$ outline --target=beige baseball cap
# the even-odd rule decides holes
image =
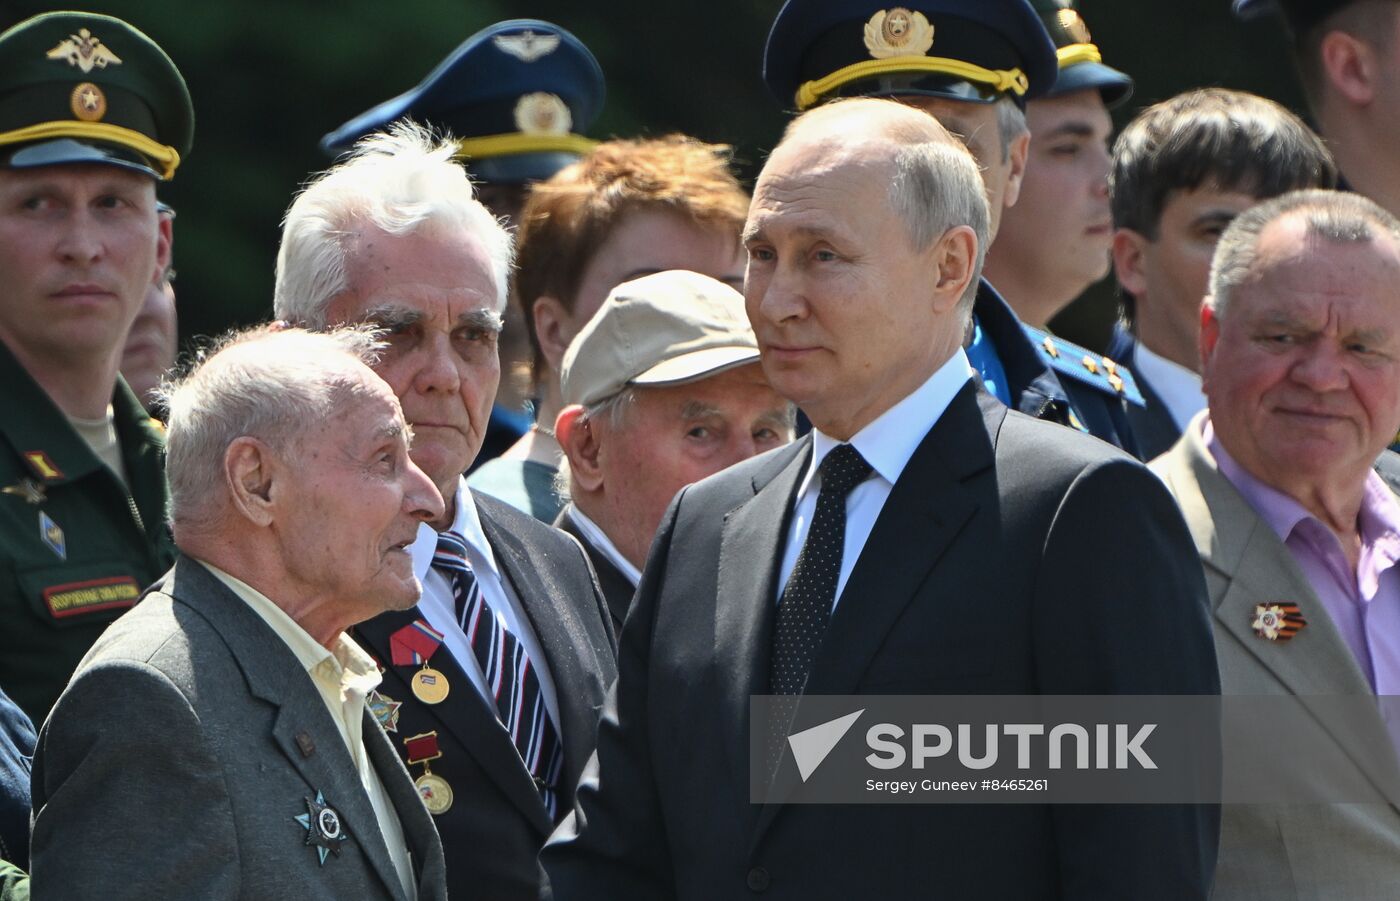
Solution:
[[[757,342],[747,318],[741,293],[713,278],[689,271],[669,270],[616,285],[597,313],[572,340],[562,360],[561,389],[565,404],[591,405],[612,397],[629,385],[672,385],[690,382],[759,360]]]

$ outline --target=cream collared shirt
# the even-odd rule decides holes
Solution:
[[[316,641],[283,610],[254,588],[212,565],[199,561],[217,578],[255,611],[291,650],[306,670],[321,696],[353,761],[376,816],[380,832],[408,899],[417,898],[410,855],[400,821],[380,778],[367,758],[362,740],[366,696],[379,685],[381,677],[373,660],[343,632],[337,638],[334,648],[329,650]]]

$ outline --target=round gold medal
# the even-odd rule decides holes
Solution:
[[[411,688],[415,696],[425,704],[437,704],[443,701],[448,695],[450,688],[448,681],[443,673],[430,667],[425,666],[414,674],[411,681]]]
[[[440,815],[449,810],[453,803],[453,791],[448,783],[441,777],[430,772],[426,772],[415,780],[415,784],[426,808],[433,815]]]

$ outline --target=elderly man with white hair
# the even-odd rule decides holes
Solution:
[[[597,717],[615,672],[613,630],[594,574],[579,543],[499,501],[473,493],[462,478],[481,445],[499,378],[497,347],[511,258],[509,235],[477,200],[464,170],[453,159],[455,145],[409,123],[365,139],[348,158],[312,181],[287,211],[278,263],[275,309],[278,317],[317,329],[332,323],[369,323],[385,330],[388,345],[375,369],[393,388],[415,433],[412,458],[434,481],[446,503],[409,548],[424,589],[422,603],[360,625],[356,633],[385,668],[384,687],[370,702],[414,778],[453,859],[447,875],[452,896],[534,900],[539,888],[538,850],[572,802],[573,787],[593,748]]]
[[[260,330],[230,338],[166,395],[169,405],[168,457],[173,531],[180,555],[173,568],[98,640],[61,696],[39,737],[33,784],[32,890],[35,898],[366,898],[405,901],[446,898],[443,848],[384,732],[363,705],[381,679],[372,659],[345,634],[348,628],[385,610],[411,608],[421,591],[408,550],[420,523],[440,516],[444,505],[432,483],[408,456],[411,431],[390,388],[368,367],[378,345],[366,330],[315,333]]]

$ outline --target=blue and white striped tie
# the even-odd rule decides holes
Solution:
[[[506,629],[486,600],[466,558],[466,542],[462,536],[450,530],[439,534],[433,565],[444,571],[453,586],[456,615],[485,677],[488,689],[494,698],[497,717],[508,732],[526,768],[530,773],[552,820],[557,818],[557,789],[563,766],[562,746],[544,700],[536,670],[518,638]]]

